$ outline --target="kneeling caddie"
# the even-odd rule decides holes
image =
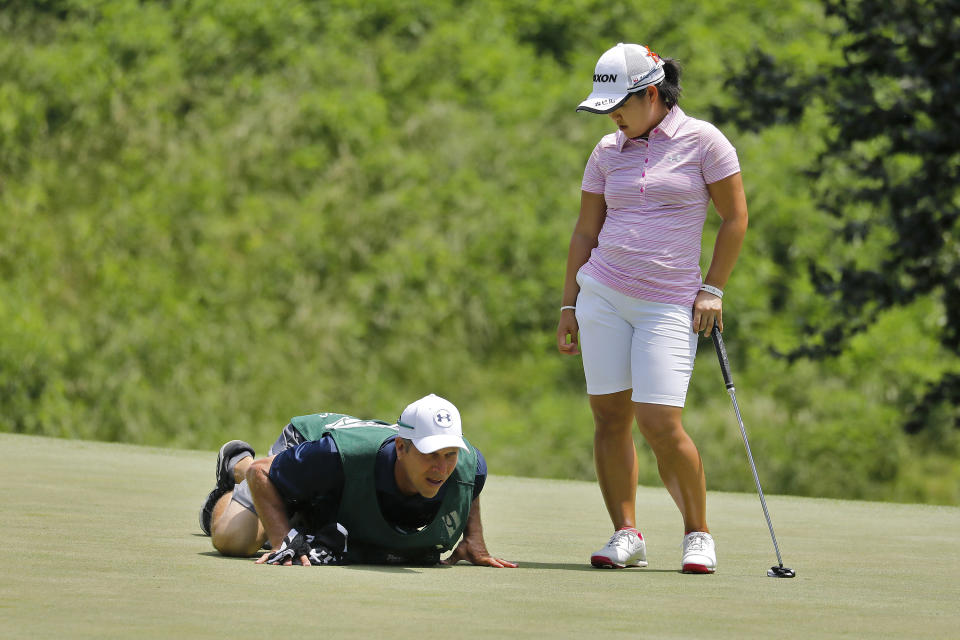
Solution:
[[[273,445],[267,458],[256,459],[251,445],[237,439],[222,446],[217,460],[217,483],[200,512],[201,529],[212,538],[213,546],[226,556],[253,556],[269,539],[270,549],[256,561],[261,564],[312,565],[351,563],[432,565],[440,562],[441,553],[454,550],[444,563],[453,564],[463,559],[477,565],[514,568],[518,565],[489,555],[483,537],[478,498],[488,474],[482,454],[463,438],[459,410],[450,402],[431,393],[406,407],[396,424],[333,413],[321,413],[293,418]]]

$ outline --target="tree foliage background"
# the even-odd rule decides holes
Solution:
[[[781,99],[763,128],[731,116],[723,127],[740,154],[752,217],[747,244],[726,296],[726,333],[745,419],[768,492],[960,504],[960,445],[947,402],[924,417],[916,435],[901,428],[924,405],[916,400],[960,371],[960,360],[945,335],[955,298],[941,295],[949,281],[891,301],[870,297],[866,324],[837,312],[829,284],[843,283],[851,263],[873,271],[885,290],[909,275],[909,260],[889,272],[877,267],[905,255],[897,234],[917,231],[920,245],[932,243],[913,222],[899,227],[878,221],[894,208],[881,182],[866,182],[849,160],[810,179],[809,172],[843,133],[836,97],[791,78],[844,68],[845,22],[813,1],[676,3],[650,10],[638,3],[463,0],[211,1],[50,0],[0,3],[0,428],[8,431],[208,449],[239,436],[264,449],[289,417],[323,409],[392,420],[407,402],[430,391],[448,396],[461,407],[468,436],[483,449],[495,473],[591,478],[592,426],[579,361],[556,355],[553,337],[568,238],[576,216],[583,162],[610,122],[572,111],[587,92],[598,53],[619,41],[640,41],[685,63],[683,108],[698,118],[748,111],[773,86],[723,81],[755,59],[772,60]],[[709,342],[702,343],[684,422],[701,447],[711,489],[752,490],[740,439]],[[842,325],[843,352],[821,360],[777,357],[818,343],[810,335]],[[896,155],[894,188],[925,172],[921,156],[933,141],[915,140],[913,150]],[[930,203],[956,203],[956,153],[930,183]],[[887,164],[890,126],[864,138],[862,161]],[[641,483],[658,484],[656,464],[641,444]],[[954,226],[939,236],[944,257],[957,246]],[[717,220],[712,216],[703,242],[708,261]],[[853,195],[870,188],[878,199]]]
[[[731,86],[749,82],[759,99],[747,103],[743,109],[716,109],[715,115],[752,131],[778,121],[797,122],[805,110],[810,87],[818,87],[829,100],[824,100],[825,113],[834,126],[812,165],[811,176],[819,206],[835,218],[831,225],[840,243],[827,259],[806,260],[817,292],[830,300],[836,315],[831,321],[805,327],[815,337],[789,355],[820,358],[841,353],[852,335],[868,330],[877,314],[932,294],[945,308],[938,336],[945,349],[960,354],[960,127],[960,88],[954,80],[960,68],[960,3],[956,0],[928,0],[924,2],[826,1],[826,14],[840,19],[842,28],[837,33],[843,58],[814,72],[778,67],[774,56],[763,51],[727,82]],[[906,420],[906,428],[913,433],[936,427],[937,417],[960,429],[960,374],[947,371],[918,398],[915,413]]]

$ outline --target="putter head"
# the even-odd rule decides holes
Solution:
[[[768,577],[783,578],[794,578],[796,574],[792,569],[780,565],[778,566],[773,566],[768,570],[767,575]]]

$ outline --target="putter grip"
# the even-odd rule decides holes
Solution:
[[[728,390],[734,388],[733,379],[727,354],[720,330],[716,321],[711,334],[716,350],[725,384]]]

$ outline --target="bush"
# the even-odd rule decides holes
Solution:
[[[795,58],[832,55],[817,6],[809,2],[665,6],[655,23],[641,6],[595,2],[358,2],[78,2],[8,3],[0,21],[0,370],[0,430],[209,449],[238,436],[266,446],[290,416],[326,409],[391,420],[409,400],[432,391],[449,396],[463,409],[469,437],[484,449],[495,473],[587,478],[592,472],[592,428],[578,360],[557,356],[553,336],[569,236],[576,216],[583,162],[610,122],[575,113],[599,51],[650,32],[649,45],[686,62],[684,109],[703,118],[708,104],[742,100],[722,87],[722,70],[752,46],[776,44]],[[894,427],[905,406],[896,386],[921,384],[933,370],[955,367],[918,329],[936,309],[923,304],[893,315],[858,350],[830,364],[789,366],[769,349],[795,343],[804,321],[824,312],[804,274],[793,272],[783,252],[814,252],[830,241],[797,173],[824,126],[813,112],[799,129],[777,128],[761,134],[729,133],[740,152],[753,215],[748,244],[729,290],[728,334],[746,416],[770,492],[952,501],[957,496],[923,481],[919,469],[952,467]],[[750,489],[738,435],[707,344],[702,346],[685,422],[702,447],[711,488]],[[655,466],[643,446],[642,482],[658,484]],[[893,353],[889,336],[902,336],[923,348]],[[712,225],[705,238],[705,261],[712,245]]]

